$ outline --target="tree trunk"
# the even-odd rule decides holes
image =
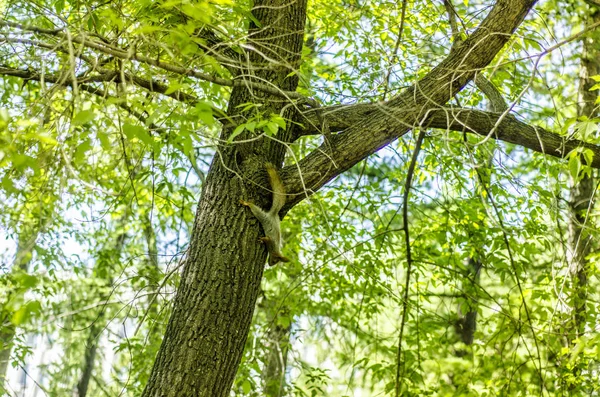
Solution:
[[[89,333],[84,354],[84,361],[81,375],[77,385],[77,397],[85,397],[87,394],[89,383],[93,372],[99,339],[105,324],[104,323],[104,310],[97,317],[92,325],[89,329]]]
[[[4,383],[7,375],[8,367],[16,333],[16,327],[10,323],[13,312],[0,312],[0,392],[4,390]],[[32,258],[32,253],[38,237],[40,233],[40,228],[34,228],[31,233],[23,232],[19,237],[15,259],[13,263],[12,272],[15,273],[28,271],[29,264]],[[24,229],[28,229],[25,225]]]
[[[100,311],[89,328],[89,333],[87,338],[81,375],[77,384],[77,392],[78,397],[86,397],[89,384],[93,374],[99,339],[106,325],[104,320],[106,315],[106,308],[102,307]],[[107,257],[112,260],[119,259],[125,242],[126,234],[122,233],[117,236],[115,245],[112,249],[101,251],[96,259],[97,263],[96,266],[106,266],[106,263],[98,263],[103,261],[103,257]],[[112,289],[113,283],[110,270],[103,272],[110,276],[105,281],[110,290]],[[125,216],[119,224],[119,230],[124,226],[126,220]],[[102,296],[101,299],[103,301],[109,298],[106,296]]]
[[[260,232],[259,223],[249,211],[239,205],[240,198],[250,199],[267,209],[269,190],[263,163],[268,161],[281,166],[286,147],[271,139],[264,138],[250,143],[219,146],[208,173],[198,206],[190,244],[170,320],[143,396],[228,396],[242,355],[260,285],[267,252],[257,241]],[[260,27],[250,23],[247,52],[251,67],[243,73],[269,82],[281,89],[292,91],[296,89],[298,79],[294,73],[297,69],[301,53],[306,12],[306,1],[264,0],[255,2],[252,14],[260,23]],[[279,98],[251,91],[246,87],[235,87],[232,92],[227,114],[237,123],[243,123],[248,113],[241,114],[239,104],[263,102],[264,117],[280,113],[285,103]],[[289,141],[291,124],[288,129],[277,134],[278,141]],[[221,139],[225,142],[231,133],[233,126],[223,129]],[[257,184],[245,184],[247,178],[253,179]],[[290,119],[291,113],[286,111],[284,117]],[[251,136],[245,133],[239,136],[246,139]]]
[[[241,358],[259,288],[266,257],[266,250],[256,242],[260,229],[257,220],[238,204],[240,198],[250,199],[266,209],[270,195],[263,162],[269,161],[279,166],[283,163],[285,148],[280,142],[290,142],[292,125],[288,122],[288,129],[278,132],[276,140],[265,137],[240,144],[222,144],[213,159],[198,206],[191,240],[180,284],[167,330],[143,396],[224,396],[228,394]],[[396,139],[427,116],[428,111],[444,104],[470,81],[477,70],[488,65],[529,11],[536,0],[498,0],[482,24],[462,45],[452,49],[448,57],[412,87],[386,103],[388,107],[372,114],[343,133],[330,136],[322,146],[309,154],[281,175],[289,194],[288,209],[358,162]],[[250,67],[238,74],[246,79],[267,82],[283,90],[294,91],[297,85],[297,71],[303,39],[306,1],[264,0],[256,2],[252,14],[260,27],[250,24],[248,45],[244,46]],[[291,119],[293,106],[286,106],[286,101],[266,93],[250,92],[251,86],[234,86],[228,109],[229,123],[221,135],[221,142],[226,142],[235,126],[245,122],[244,118],[261,111],[263,117],[281,114],[286,121]],[[262,104],[260,108],[238,106],[245,103]],[[402,126],[390,126],[395,120],[403,121]],[[249,133],[241,133],[241,139],[254,137]]]
[[[588,275],[590,263],[587,259],[592,247],[592,237],[587,229],[586,221],[593,197],[595,185],[593,176],[586,176],[578,182],[574,180],[570,193],[571,199],[569,205],[570,214],[569,231],[570,271],[573,286],[572,307],[572,324],[568,338],[570,343],[584,335],[586,322],[586,308],[588,292]],[[599,114],[595,102],[598,96],[598,91],[589,91],[596,83],[591,77],[600,74],[600,37],[596,31],[583,39],[583,47],[580,70],[580,82],[578,96],[578,117],[585,116],[591,119]],[[586,24],[597,23],[600,19],[600,10],[594,6],[587,19]]]
[[[468,294],[466,296],[466,303],[469,310],[465,313],[462,312],[460,303],[457,311],[458,313],[457,331],[463,343],[468,346],[473,344],[477,321],[478,304],[476,299],[470,298]],[[487,98],[487,110],[491,112],[503,112],[507,110],[508,106],[502,95],[496,86],[489,80],[485,78],[482,74],[478,74],[474,80],[477,87]],[[478,180],[477,181],[480,191],[487,193],[479,196],[481,202],[480,205],[488,201],[491,196],[490,188],[491,184],[491,178],[493,169],[492,164],[496,147],[496,143],[494,143],[487,156],[475,156],[479,162],[484,162],[486,166],[482,168],[476,167]],[[463,289],[468,290],[473,290],[479,287],[480,273],[483,266],[480,257],[470,257],[468,260],[467,273],[463,285]],[[467,353],[459,350],[456,355],[462,356]],[[482,251],[483,246],[476,246],[477,251]]]
[[[261,375],[263,383],[263,394],[267,397],[283,397],[285,390],[285,375],[287,364],[287,359],[290,342],[291,320],[289,310],[287,306],[282,307],[274,301],[265,302],[265,310],[270,313],[269,329],[267,335],[266,348],[267,346],[264,369]],[[278,319],[281,315],[289,319],[283,326]]]
[[[466,295],[464,299],[468,309],[465,313],[461,308],[461,304],[458,305],[458,318],[456,326],[456,330],[461,340],[465,345],[469,346],[473,344],[476,327],[477,314],[478,306],[477,301]],[[481,261],[473,258],[468,258],[468,269],[467,274],[463,283],[463,289],[468,290],[474,290],[479,284],[480,272],[482,265]],[[470,352],[461,349],[456,352],[457,356],[462,357]],[[467,284],[472,284],[472,286],[467,287]]]

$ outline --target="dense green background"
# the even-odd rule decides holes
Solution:
[[[140,395],[163,335],[205,173],[211,160],[230,88],[84,48],[71,38],[86,34],[158,59],[228,79],[229,73],[217,55],[201,50],[207,42],[194,34],[204,26],[214,30],[230,51],[242,54],[252,6],[244,1],[7,1],[1,2],[0,45],[0,333],[15,334],[6,393],[14,396],[25,381],[29,394],[67,396],[78,386],[91,345],[98,346],[88,396]],[[408,135],[358,165],[289,213],[282,223],[286,253],[293,261],[265,270],[262,291],[233,392],[236,396],[283,395],[373,396],[393,394],[403,308],[408,309],[402,343],[405,356],[403,394],[453,396],[595,395],[599,385],[598,280],[597,238],[587,259],[587,295],[583,335],[574,331],[575,296],[581,286],[573,282],[569,270],[569,187],[591,170],[574,155],[568,162],[532,153],[517,146],[443,130],[427,130],[418,159],[408,205],[412,263],[408,305],[404,305],[407,262],[402,210],[406,176],[417,135]],[[325,104],[371,102],[389,98],[424,75],[446,55],[454,40],[443,2],[339,1],[310,0],[299,92]],[[497,87],[518,117],[556,132],[597,144],[598,119],[576,116],[582,40],[562,41],[582,30],[594,6],[585,3],[545,1],[538,5],[484,75]],[[485,15],[490,2],[464,0],[454,5],[461,35],[471,33]],[[484,110],[489,101],[472,83],[452,103]],[[285,374],[280,391],[266,390],[262,384],[272,362],[285,362]],[[71,78],[93,67],[113,77],[74,86]],[[282,121],[273,116],[254,119],[247,130],[274,131]],[[132,83],[113,82],[126,75],[164,85],[162,95]],[[289,150],[300,157],[321,141],[317,136],[296,141]],[[461,339],[466,313],[478,313],[472,342]],[[592,204],[585,212],[585,229],[596,235],[597,207]],[[48,30],[67,26],[71,39],[24,29],[25,24]],[[8,70],[37,71],[36,79],[8,74]]]

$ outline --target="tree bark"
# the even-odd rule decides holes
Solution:
[[[267,253],[264,247],[257,243],[260,230],[258,222],[251,213],[239,205],[240,198],[251,199],[266,209],[270,189],[261,189],[252,183],[244,185],[246,177],[252,179],[260,186],[269,187],[263,165],[267,160],[279,166],[283,162],[285,147],[270,138],[241,145],[222,145],[213,159],[199,202],[190,245],[170,320],[143,396],[228,396],[241,359],[260,285]],[[251,65],[247,74],[287,91],[295,91],[298,80],[296,75],[302,47],[307,1],[264,0],[256,2],[252,13],[260,23],[260,28],[252,23],[249,30],[248,55]],[[265,104],[267,118],[271,113],[280,114],[285,104],[280,98],[238,86],[233,89],[227,114],[240,124],[249,113],[241,114],[238,105],[250,102]],[[281,141],[290,141],[289,125],[286,131],[279,131],[277,138]],[[225,128],[221,136],[225,143],[232,131]],[[291,118],[289,113],[285,113],[286,119]]]
[[[585,176],[579,181],[572,181],[573,185],[570,192],[569,214],[570,212],[569,230],[570,272],[573,287],[572,306],[572,327],[570,327],[569,342],[573,344],[575,339],[582,337],[585,333],[586,317],[586,309],[588,293],[588,275],[590,264],[587,258],[594,244],[592,236],[586,226],[588,213],[591,207],[595,189],[594,176]],[[578,93],[578,108],[577,113],[578,117],[584,116],[589,118],[598,117],[598,108],[595,102],[598,97],[598,91],[589,91],[597,83],[590,77],[600,75],[600,36],[595,32],[583,38],[583,47],[580,70],[580,81]],[[587,17],[586,24],[591,24],[600,21],[600,9],[592,5],[591,13]]]

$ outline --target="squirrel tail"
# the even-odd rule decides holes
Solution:
[[[290,262],[290,259],[281,255],[282,254],[278,254],[271,252],[269,255],[269,266],[273,266],[275,265],[279,262]]]
[[[276,214],[279,212],[284,205],[286,200],[285,189],[275,166],[270,163],[266,163],[265,167],[269,176],[270,181],[273,194],[272,206],[269,212]]]

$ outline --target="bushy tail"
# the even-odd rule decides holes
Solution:
[[[280,262],[290,262],[290,260],[286,257],[282,256],[282,255],[271,252],[269,255],[269,266],[273,266]]]
[[[286,200],[285,189],[275,166],[270,163],[266,163],[265,167],[268,173],[273,195],[272,204],[271,208],[268,212],[275,214],[279,213],[279,212],[284,205]]]

